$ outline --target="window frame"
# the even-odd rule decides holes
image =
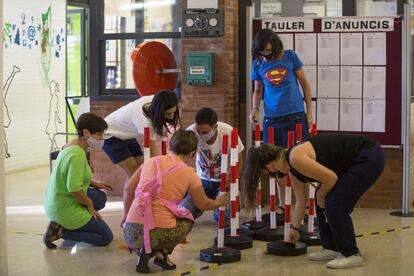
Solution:
[[[89,27],[90,33],[89,40],[89,68],[88,72],[89,78],[88,89],[91,100],[134,100],[140,97],[136,90],[127,88],[109,89],[106,88],[106,74],[105,70],[106,62],[106,40],[128,40],[133,39],[137,40],[154,39],[162,39],[166,38],[177,39],[181,39],[181,32],[150,32],[128,33],[104,33],[105,19],[104,4],[105,0],[96,0],[89,3]]]

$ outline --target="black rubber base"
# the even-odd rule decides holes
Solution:
[[[321,244],[321,242],[319,232],[309,233],[305,232],[301,232],[300,235],[300,241],[304,243],[308,246],[320,246]]]
[[[402,211],[393,211],[395,212],[391,212],[390,215],[400,217],[414,217],[414,212],[403,213]]]
[[[302,224],[300,227],[301,234],[302,232],[304,233],[308,232],[308,224],[304,223],[306,224]],[[314,225],[314,231],[317,232],[319,231],[319,229],[318,225]]]
[[[267,244],[267,253],[270,254],[280,256],[296,256],[303,255],[307,253],[307,245],[301,242],[291,243],[287,243],[283,241],[277,241],[275,242],[271,242]]]
[[[284,219],[284,214],[276,214],[276,222],[277,226],[282,226],[284,225],[285,217]],[[262,220],[267,224],[265,225],[270,225],[270,213],[266,213],[268,214],[263,214],[262,216]]]
[[[255,232],[251,230],[247,229],[239,228],[241,229],[237,229],[236,234],[237,232],[237,235],[248,237],[253,237],[255,234]],[[225,235],[230,235],[230,227],[226,227],[224,231]]]
[[[255,231],[255,230],[264,228],[268,225],[267,223],[263,221],[260,222],[253,220],[240,224],[240,229],[245,229]]]
[[[229,263],[236,262],[241,260],[241,255],[240,250],[239,250],[227,247],[221,248],[214,246],[212,247],[200,250],[200,260],[204,262],[213,263]]]
[[[254,234],[253,239],[263,241],[275,241],[282,240],[284,237],[284,229],[283,227],[279,227],[275,229],[272,229],[267,227],[265,228],[259,229],[254,232]]]
[[[251,248],[252,248],[253,244],[253,240],[251,237],[237,236],[225,236],[224,241],[225,248],[226,247],[228,247],[240,250]],[[217,241],[215,238],[215,245]]]
[[[304,218],[304,223],[307,224],[308,222],[308,220],[309,216],[307,215],[305,215]],[[315,215],[314,220],[314,225],[317,226],[318,224],[318,219]]]

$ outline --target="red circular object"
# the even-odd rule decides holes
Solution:
[[[174,90],[178,79],[178,73],[159,73],[159,70],[166,69],[177,69],[177,64],[173,54],[167,46],[160,42],[154,41],[149,42],[144,42],[137,46],[131,56],[133,63],[133,78],[136,89],[141,96],[152,95],[164,89]]]

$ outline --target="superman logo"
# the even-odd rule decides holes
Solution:
[[[265,78],[271,83],[277,86],[281,86],[280,85],[286,76],[287,74],[287,69],[282,67],[278,67],[278,68],[271,69],[266,72],[265,74]]]

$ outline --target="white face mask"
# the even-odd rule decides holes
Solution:
[[[208,141],[215,135],[215,130],[211,130],[211,131],[205,134],[203,134],[201,135],[200,133],[200,138],[203,140],[207,142]]]
[[[87,143],[89,147],[89,148],[96,149],[102,149],[103,145],[104,145],[104,141],[103,139],[101,140],[102,139],[97,139],[91,136],[92,137],[87,138]]]

